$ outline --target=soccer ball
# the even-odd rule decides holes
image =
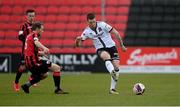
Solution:
[[[141,83],[136,83],[133,88],[133,93],[137,95],[142,95],[145,91],[145,86]]]

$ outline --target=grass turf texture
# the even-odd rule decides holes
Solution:
[[[101,106],[99,105],[106,106],[104,105],[113,106],[119,105],[130,106],[132,105],[137,106],[143,105],[144,106],[165,106],[180,105],[180,74],[121,74],[117,87],[117,91],[121,93],[118,95],[112,95],[108,94],[110,81],[110,78],[108,74],[63,74],[62,77],[62,86],[64,90],[65,90],[71,93],[67,95],[56,95],[53,93],[54,89],[54,85],[53,80],[50,74],[47,78],[39,83],[37,87],[31,87],[30,94],[26,94],[21,91],[17,93],[12,90],[12,82],[15,78],[15,74],[0,74],[0,105],[11,105],[9,106],[16,105],[30,105],[28,106],[36,105],[36,106],[40,105],[44,105],[49,106],[57,105],[66,106],[64,105],[72,106],[76,106],[80,105],[85,106]],[[146,92],[142,95],[133,95],[132,90],[133,85],[138,82],[142,82],[146,87]],[[28,75],[24,74],[19,82],[22,84],[27,80]]]

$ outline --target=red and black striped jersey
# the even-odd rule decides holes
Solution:
[[[38,58],[38,46],[37,48],[34,42],[34,41],[38,40],[38,35],[36,33],[32,32],[33,33],[30,33],[27,37],[25,42],[24,53],[26,64],[27,64],[27,59],[29,61],[29,59],[32,63],[36,64],[37,63],[39,59]],[[31,62],[28,62],[29,63]]]
[[[18,37],[19,40],[22,41],[22,56],[24,52],[25,39],[26,40],[27,35],[29,35],[32,31],[32,23],[31,23],[27,21],[25,22],[21,25]]]

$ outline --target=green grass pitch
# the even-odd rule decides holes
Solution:
[[[118,95],[108,95],[110,80],[109,74],[62,74],[62,86],[64,90],[65,90],[71,93],[67,95],[56,95],[53,93],[54,87],[52,76],[50,75],[44,80],[39,83],[37,87],[31,87],[30,94],[26,94],[21,91],[17,93],[12,90],[12,81],[14,80],[15,74],[4,74],[0,73],[0,106],[10,106],[14,105],[18,106],[20,105],[27,106],[35,106],[33,105],[40,106],[78,106],[82,105],[83,106],[123,106],[141,106],[139,105],[146,106],[180,106],[180,74],[121,74],[118,82],[117,89],[120,94]],[[142,82],[146,87],[146,92],[142,95],[133,95],[132,90],[133,85],[138,82]],[[28,74],[23,74],[20,83],[22,84],[27,80]]]

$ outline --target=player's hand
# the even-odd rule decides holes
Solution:
[[[75,47],[80,47],[81,45],[81,37],[79,35],[75,40]]]
[[[49,55],[47,54],[43,51],[38,51],[39,56],[43,56],[47,57]]]
[[[44,48],[44,50],[43,50],[45,54],[49,54],[50,53],[48,48]]]
[[[44,56],[45,54],[45,52],[43,51],[38,51],[38,53],[40,56]]]
[[[123,45],[122,44],[121,48],[123,52],[126,52],[127,48]]]

